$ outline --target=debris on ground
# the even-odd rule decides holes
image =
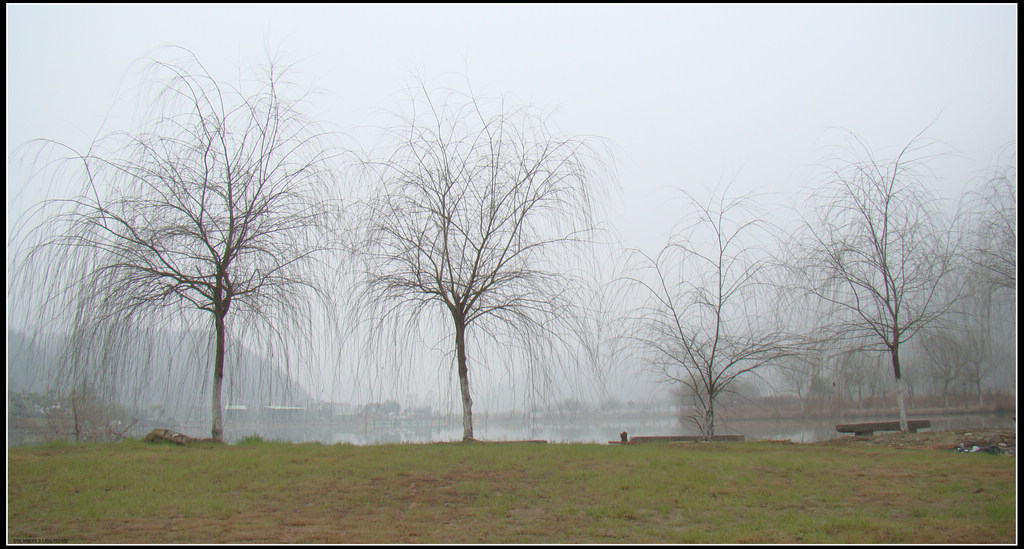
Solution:
[[[893,432],[876,434],[871,436],[841,436],[813,444],[826,445],[864,445],[941,450],[965,453],[985,453],[1005,455],[1016,455],[1016,431],[1012,429],[1000,429],[980,428],[978,429],[962,429],[943,431],[920,431],[912,433]]]

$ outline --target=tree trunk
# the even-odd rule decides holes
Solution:
[[[894,346],[891,351],[893,369],[896,383],[900,428],[901,432],[909,432],[909,427],[907,421],[905,399],[905,385],[902,379],[899,359],[898,348]]]
[[[76,392],[73,390],[71,394],[71,402],[73,425],[75,439],[76,443],[81,441],[81,431],[78,413],[78,399],[76,396]],[[84,388],[84,381],[83,386]]]
[[[907,420],[905,400],[905,382],[900,378],[896,378],[897,392],[897,396],[899,411],[900,430],[903,432],[909,432],[909,429]]]
[[[465,344],[465,326],[461,319],[455,318],[455,337],[458,366],[457,364],[463,407],[463,441],[474,440],[472,420],[472,402],[469,385],[467,360]]]
[[[215,321],[216,343],[214,373],[212,388],[212,428],[211,435],[214,441],[223,442],[222,390],[225,352],[225,323],[223,315],[215,313]]]
[[[714,399],[709,397],[708,404],[705,410],[704,419],[704,436],[705,440],[710,441],[714,435]]]

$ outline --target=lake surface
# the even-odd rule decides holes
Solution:
[[[631,415],[588,418],[583,416],[526,418],[481,414],[474,417],[474,435],[479,440],[544,440],[554,443],[604,443],[620,439],[619,432],[626,431],[631,436],[657,436],[698,434],[688,425],[683,426],[675,415],[667,414],[644,416]],[[394,443],[417,443],[460,440],[462,433],[461,423],[452,417],[439,420],[415,422],[389,421],[368,422],[358,427],[342,427],[328,423],[254,426],[248,430],[243,426],[228,426],[227,440],[231,442],[256,433],[266,440],[283,440],[297,442],[347,443],[356,445]],[[815,442],[845,436],[835,431],[835,424],[893,420],[897,418],[861,418],[773,419],[747,419],[723,421],[715,431],[719,434],[741,434],[748,440],[791,440],[795,442]],[[1015,414],[1010,413],[936,415],[929,417],[934,431],[977,428],[1016,428]]]

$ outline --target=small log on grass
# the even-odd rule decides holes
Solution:
[[[635,436],[628,439],[633,443],[679,442],[705,442],[705,437],[697,435],[683,435],[681,436]],[[745,441],[744,435],[713,435],[710,442],[722,442]]]
[[[853,433],[858,436],[869,436],[873,435],[875,431],[900,431],[900,425],[898,421],[884,421],[882,422],[856,423],[854,424],[839,424],[835,426],[837,431],[841,433]],[[930,420],[908,420],[908,430],[913,433],[922,428],[930,428]]]

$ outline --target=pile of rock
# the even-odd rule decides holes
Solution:
[[[156,428],[142,439],[146,442],[169,442],[180,445],[184,445],[192,443],[213,441],[210,439],[199,439],[174,431],[168,429]]]

